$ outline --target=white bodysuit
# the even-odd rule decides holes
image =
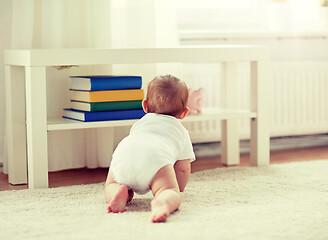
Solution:
[[[174,117],[162,114],[148,113],[136,123],[132,127],[128,136],[122,140],[114,151],[110,168],[110,172],[112,176],[118,183],[126,185],[130,189],[139,194],[143,194],[149,191],[151,182],[156,173],[163,167],[169,164],[173,165],[178,160],[183,160],[190,159],[191,161],[195,160],[193,149],[189,135],[187,131],[178,119]]]

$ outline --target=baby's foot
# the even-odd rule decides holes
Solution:
[[[128,189],[126,186],[122,185],[117,191],[115,195],[111,201],[110,202],[108,208],[108,213],[112,212],[115,213],[120,213],[125,212],[125,209],[129,195],[128,193]]]
[[[161,222],[165,222],[167,218],[170,214],[170,212],[166,203],[162,201],[157,199],[153,199],[151,203],[151,221],[154,223]]]

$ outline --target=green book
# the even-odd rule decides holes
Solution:
[[[76,110],[92,112],[99,111],[108,111],[123,110],[138,109],[142,109],[142,103],[141,99],[136,101],[126,101],[106,102],[89,102],[71,101],[71,108]]]

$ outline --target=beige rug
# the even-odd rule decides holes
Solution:
[[[172,215],[166,223],[153,224],[149,222],[151,194],[143,196],[138,196],[129,204],[127,212],[120,214],[107,214],[103,194],[103,184],[84,185],[51,189],[35,190],[5,191],[0,192],[0,239],[6,240],[23,239],[97,239],[115,240],[150,239],[196,239],[200,240],[205,239],[300,239],[328,240],[328,160],[317,160],[317,161],[283,164],[260,168],[250,167],[237,167],[216,169],[192,174],[190,182],[186,190],[183,194],[183,202],[179,211]]]

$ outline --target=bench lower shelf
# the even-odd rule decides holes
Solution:
[[[47,130],[50,131],[61,130],[82,129],[95,128],[110,127],[127,126],[131,126],[138,120],[128,120],[110,121],[88,122],[82,122],[68,119],[60,118],[54,118],[48,119],[48,123]],[[210,120],[222,120],[228,119],[251,118],[256,118],[256,113],[251,111],[243,110],[230,109],[214,108],[205,108],[202,113],[203,114],[197,115],[190,115],[181,121],[184,122],[192,122]]]

